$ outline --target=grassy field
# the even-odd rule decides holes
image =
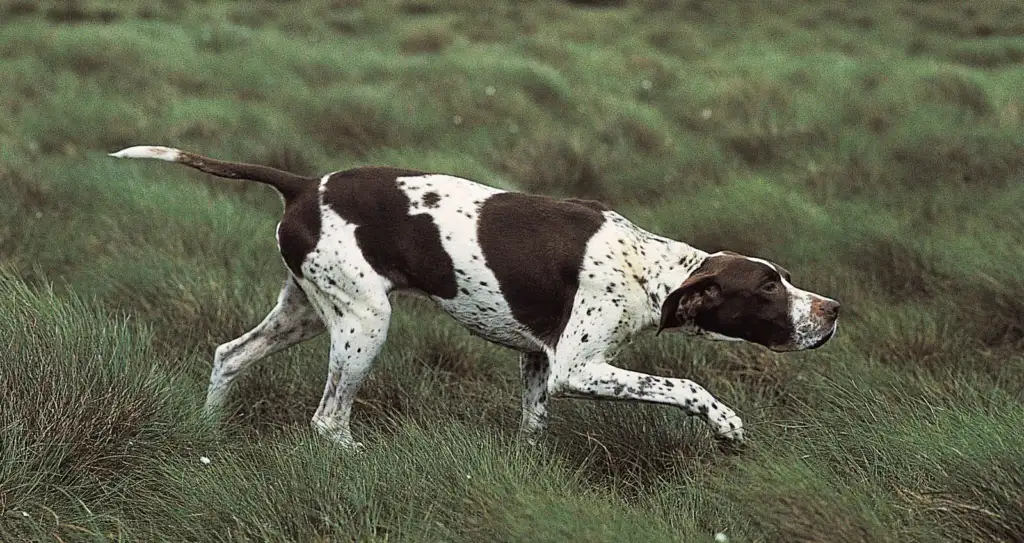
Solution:
[[[0,541],[710,541],[722,531],[734,542],[1024,541],[1024,11],[1019,0],[805,1],[662,0],[512,3],[427,0],[270,2],[124,0],[119,2],[0,0]],[[518,444],[519,388],[515,354],[475,339],[422,301],[398,300],[389,341],[356,405],[354,429],[367,451],[350,455],[323,442],[308,428],[326,377],[327,344],[323,337],[266,360],[235,387],[230,424],[214,429],[199,418],[214,347],[250,329],[271,307],[285,272],[273,239],[280,200],[266,187],[210,178],[180,167],[109,159],[104,154],[134,144],[169,144],[225,159],[260,162],[312,174],[360,164],[387,164],[453,173],[505,188],[602,199],[645,228],[711,250],[726,248],[772,259],[792,270],[798,285],[839,298],[845,306],[839,336],[819,352],[777,355],[756,347],[705,343],[646,334],[621,354],[619,366],[696,380],[737,410],[748,424],[750,444],[741,454],[723,455],[700,423],[656,406],[556,401],[550,441],[536,450]]]

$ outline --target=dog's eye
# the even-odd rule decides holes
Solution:
[[[765,284],[761,287],[762,292],[769,294],[777,294],[782,286],[776,281],[772,281]]]

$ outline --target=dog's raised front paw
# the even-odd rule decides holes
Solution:
[[[723,416],[716,423],[717,430],[714,437],[723,445],[727,445],[733,448],[741,446],[745,441],[745,435],[742,420],[736,415],[730,411]]]

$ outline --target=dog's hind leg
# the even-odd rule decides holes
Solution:
[[[360,445],[352,437],[350,423],[353,404],[360,386],[368,374],[387,337],[391,314],[391,307],[386,290],[371,288],[352,296],[340,291],[334,291],[322,312],[330,330],[331,346],[328,376],[321,401],[312,419],[312,425],[320,434],[344,447],[356,447]]]
[[[214,417],[222,413],[233,381],[254,363],[270,355],[318,335],[326,330],[321,319],[294,278],[288,277],[280,291],[276,305],[259,325],[240,337],[217,347],[207,393],[204,411],[207,416]]]
[[[534,353],[522,353],[519,360],[523,387],[522,404],[522,416],[520,428],[520,435],[530,444],[536,444],[546,429],[548,422],[548,380],[550,372],[550,367],[547,355],[541,351]]]

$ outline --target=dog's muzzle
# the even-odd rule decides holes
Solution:
[[[820,339],[807,348],[809,350],[813,350],[818,348],[826,344],[830,339],[834,337],[837,332],[837,320],[833,325],[830,331]]]
[[[827,333],[826,333],[808,347],[808,350],[816,349],[822,346],[830,340],[837,333],[838,321],[840,310],[840,302],[826,298],[817,300],[812,304],[811,316],[820,322],[823,321],[829,323],[829,328]]]

